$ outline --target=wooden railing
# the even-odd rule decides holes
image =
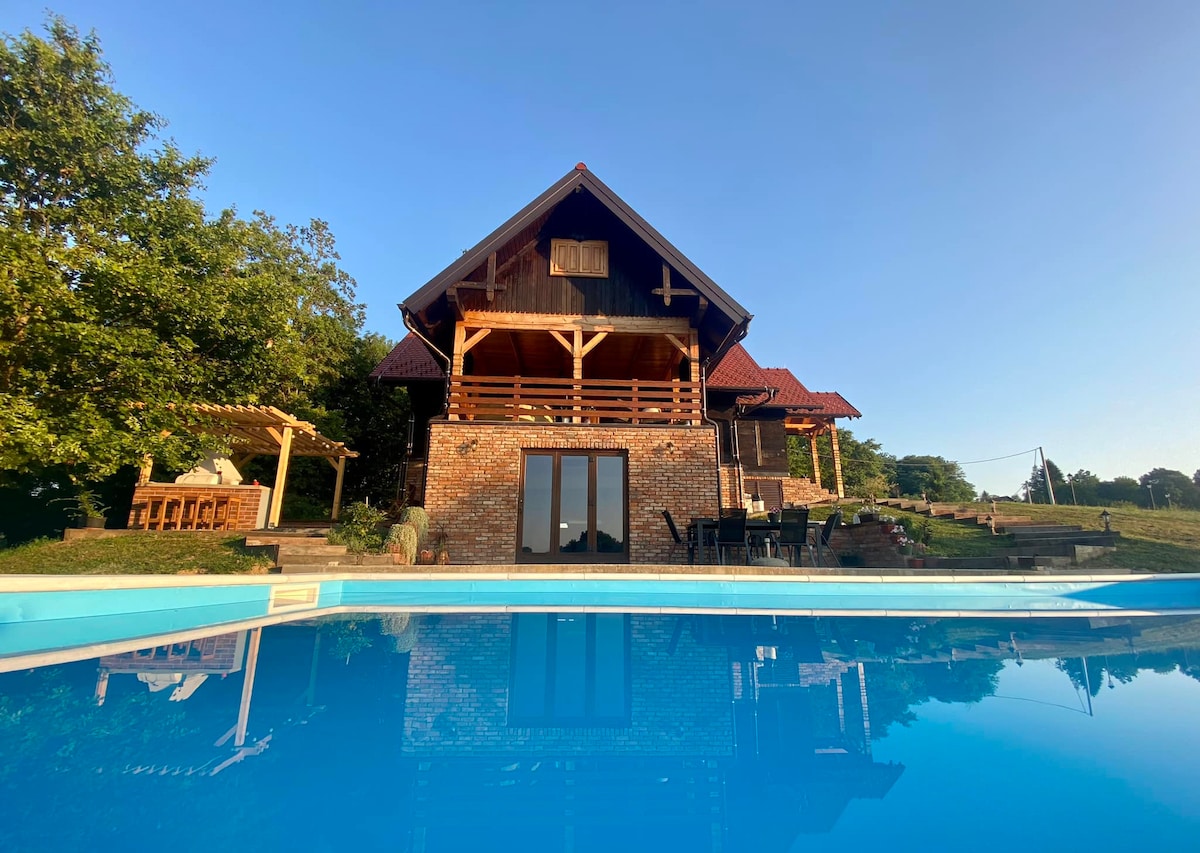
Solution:
[[[702,421],[699,384],[680,381],[606,380],[579,380],[555,378],[468,376],[454,375],[451,379],[448,415],[451,420],[493,420],[559,423],[698,424]]]

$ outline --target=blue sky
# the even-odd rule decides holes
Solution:
[[[368,310],[368,328],[396,338],[404,332],[394,305],[581,160],[755,315],[746,344],[761,365],[789,367],[813,390],[840,390],[865,416],[848,426],[896,454],[932,453],[967,462],[1042,447],[1064,470],[1137,476],[1158,465],[1191,473],[1200,467],[1200,387],[1197,352],[1200,183],[1200,5],[1192,2],[914,3],[249,3],[212,1],[200,4],[57,2],[52,7],[83,29],[97,29],[120,90],[170,121],[168,132],[182,148],[217,158],[206,189],[211,208],[264,209],[283,221],[328,220]],[[1034,460],[1029,455],[964,469],[978,488],[1015,492]],[[41,29],[46,1],[9,0],[0,11],[0,30]]]

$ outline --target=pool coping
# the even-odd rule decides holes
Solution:
[[[0,575],[0,594],[10,592],[66,591],[262,585],[310,584],[317,581],[479,581],[518,580],[522,581],[607,580],[618,582],[652,581],[758,583],[859,583],[863,584],[918,583],[1097,583],[1163,581],[1199,581],[1200,573],[1104,573],[1030,574],[1008,573],[984,574],[978,571],[899,575],[886,568],[868,568],[847,573],[755,574],[655,572],[653,565],[640,572],[583,571],[530,571],[515,567],[498,567],[495,571],[445,572],[331,572],[280,574],[178,575]]]

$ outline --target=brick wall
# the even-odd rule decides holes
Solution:
[[[900,553],[896,535],[890,532],[894,524],[876,521],[856,524],[848,524],[835,531],[831,539],[831,545],[838,554],[854,554],[860,557],[864,567],[905,567],[908,561]]]
[[[801,505],[810,503],[830,501],[836,497],[833,493],[815,485],[808,477],[781,477],[784,502]],[[741,507],[742,499],[738,491],[737,467],[733,465],[721,465],[721,482],[724,507]]]
[[[501,614],[489,615],[471,614],[421,619],[417,645],[410,654],[403,752],[423,756],[499,754],[517,751],[588,755],[731,755],[733,742],[729,662],[725,649],[699,646],[685,630],[673,654],[667,653],[675,623],[670,617],[631,615],[631,726],[612,728],[509,727],[507,720],[511,646],[511,616]]]
[[[227,529],[244,530],[256,529],[260,502],[268,490],[252,486],[235,486],[152,483],[135,487],[128,525],[130,529],[146,529],[152,501],[167,499],[177,501],[201,498],[207,501],[222,500],[235,500],[239,502],[234,523]]]
[[[672,555],[672,540],[660,512],[667,508],[679,525],[693,517],[714,515],[716,508],[715,446],[711,427],[530,424],[521,423],[489,424],[445,420],[431,424],[425,504],[433,529],[445,525],[452,562],[460,564],[505,564],[514,562],[517,548],[517,515],[522,450],[578,449],[583,450],[627,450],[629,550],[631,563],[649,564],[686,561],[686,553]]]

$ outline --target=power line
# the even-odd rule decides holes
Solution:
[[[849,459],[844,456],[840,456],[841,465],[852,464],[860,464],[869,465],[882,464],[903,467],[927,467],[929,463],[902,462],[896,461],[870,460]],[[958,462],[953,460],[945,460],[948,464],[965,465],[981,464],[1018,457],[1032,452],[1036,454],[1037,448],[1025,451],[987,459]],[[818,458],[824,460],[833,460],[833,455],[818,454]]]

